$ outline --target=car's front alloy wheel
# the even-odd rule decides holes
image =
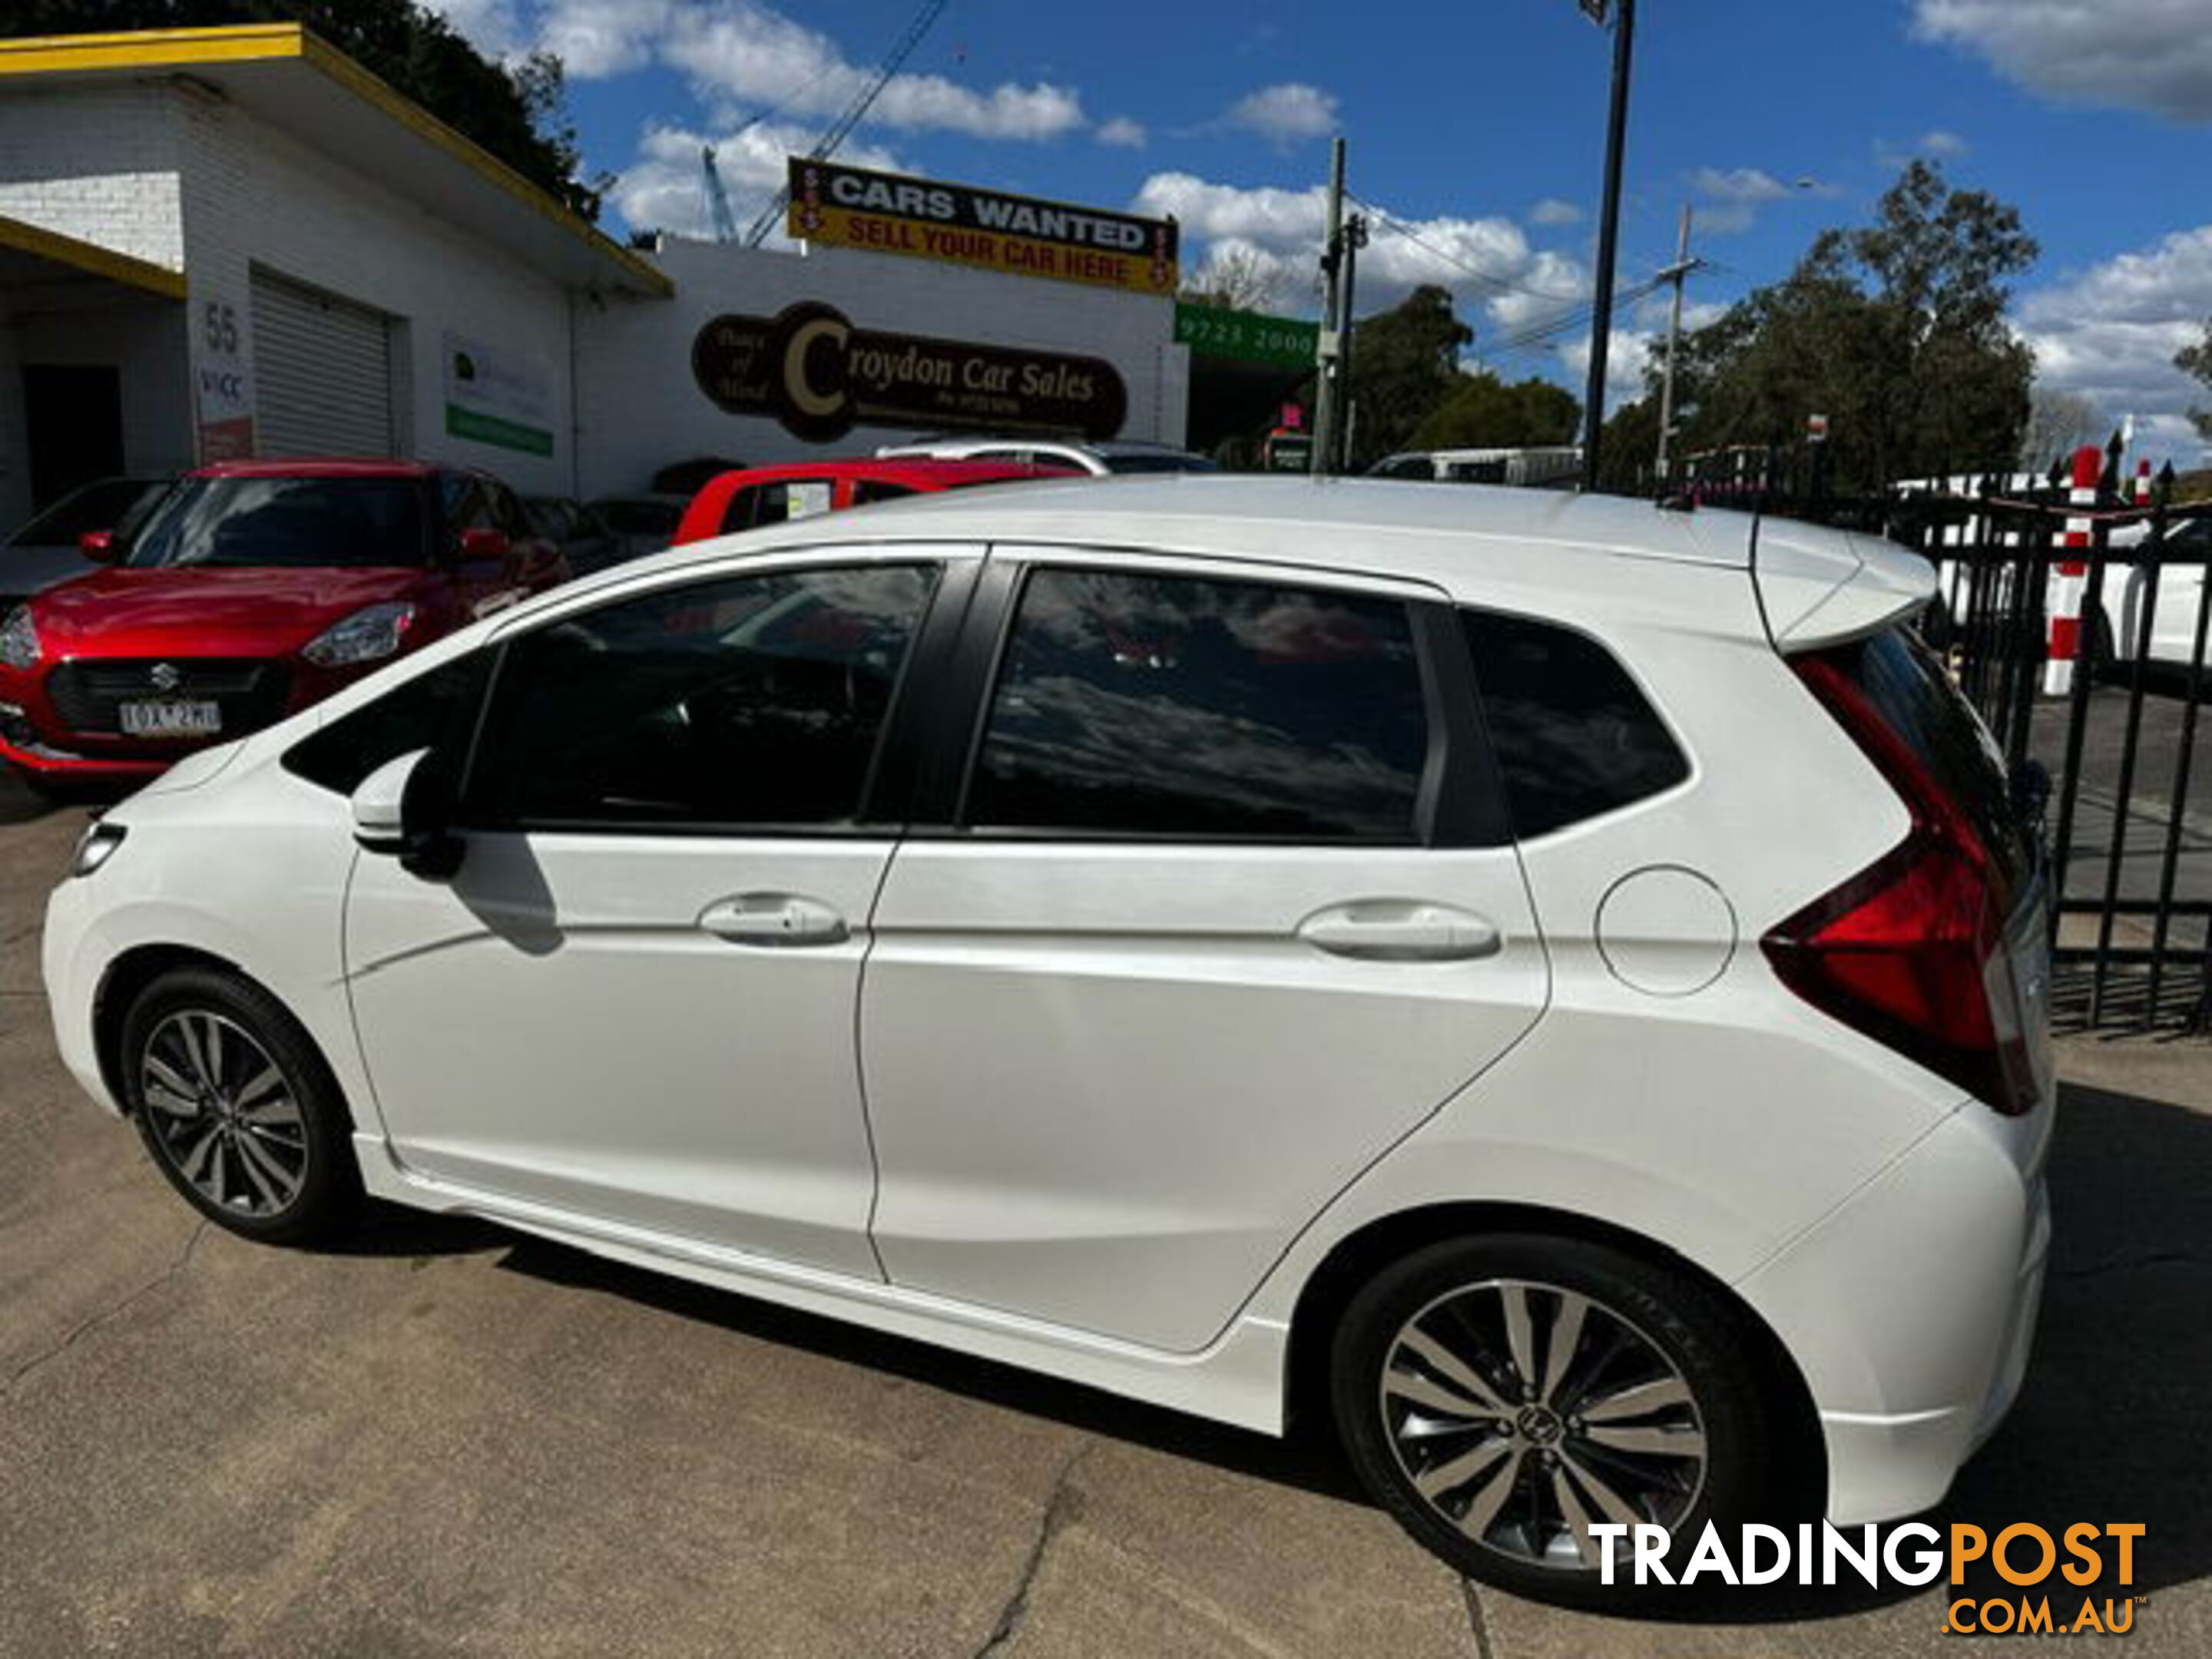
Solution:
[[[196,966],[174,969],[155,979],[137,998],[125,1020],[119,1066],[133,1117],[161,1172],[203,1213],[243,1236],[272,1240],[300,1240],[322,1233],[340,1218],[358,1189],[347,1143],[348,1125],[335,1085],[304,1030],[261,987],[220,969]]]

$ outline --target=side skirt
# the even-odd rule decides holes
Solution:
[[[1212,1346],[1192,1354],[1171,1353],[925,1292],[852,1277],[556,1208],[430,1177],[404,1168],[377,1134],[356,1134],[353,1143],[366,1190],[375,1198],[410,1208],[477,1217],[629,1265],[1098,1389],[1271,1436],[1283,1432],[1288,1328],[1283,1322],[1241,1316]]]

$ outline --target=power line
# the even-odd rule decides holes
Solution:
[[[1406,222],[1348,190],[1346,195],[1366,210],[1378,225],[1400,235],[1478,281],[1504,289],[1553,301],[1576,302],[1580,296],[1534,289],[1486,270],[1428,240]]]

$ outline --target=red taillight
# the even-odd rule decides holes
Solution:
[[[1762,939],[1763,951],[1784,982],[1815,1007],[1937,1072],[2002,1112],[2017,1115],[2033,1107],[2036,1085],[2014,993],[2005,932],[2009,895],[1973,827],[1913,750],[1892,730],[1845,668],[1821,656],[1792,659],[1802,678],[1898,791],[1912,816],[1906,840],[1871,866],[1777,926]]]

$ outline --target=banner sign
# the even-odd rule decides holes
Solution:
[[[834,441],[856,425],[1048,432],[1105,439],[1120,432],[1127,415],[1127,389],[1113,364],[1095,357],[860,329],[827,303],[802,301],[771,318],[729,314],[712,318],[695,337],[691,357],[695,380],[703,393],[729,414],[773,416],[793,434],[812,441]]]
[[[1218,307],[1177,303],[1173,338],[1199,356],[1291,368],[1312,368],[1316,362],[1319,333],[1318,324]]]
[[[1172,295],[1179,283],[1179,234],[1176,223],[793,156],[789,162],[788,234],[795,239],[850,248],[920,257],[981,268],[1158,295]]]
[[[449,331],[443,333],[445,429],[451,435],[530,454],[550,456],[554,451],[550,381],[539,363],[478,340]]]
[[[192,337],[191,355],[194,380],[198,459],[202,465],[252,458],[254,452],[254,390],[241,344],[240,319],[236,307],[228,296],[194,285],[191,302],[199,325]]]

